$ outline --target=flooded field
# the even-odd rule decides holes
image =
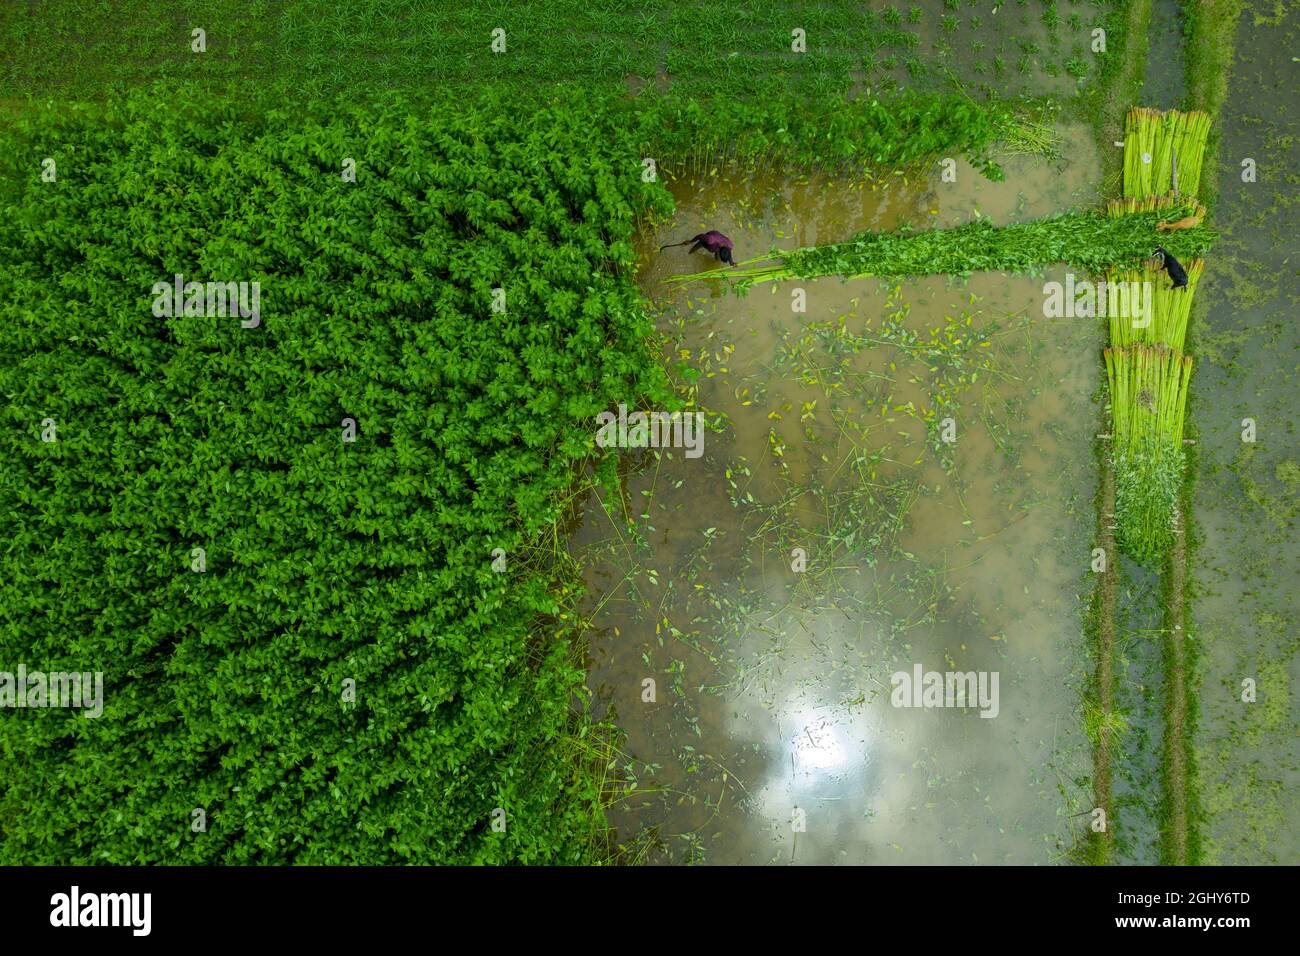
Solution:
[[[995,0],[979,0],[958,5],[932,2],[918,6],[925,13],[914,22],[898,25],[916,37],[915,42],[898,51],[888,50],[877,53],[866,85],[879,89],[938,88],[955,81],[972,90],[990,89],[1006,96],[1031,95],[1065,98],[1096,82],[1098,54],[1093,52],[1091,31],[1103,23],[1102,10],[1075,4],[1046,7]]]
[[[641,452],[627,474],[621,500],[590,500],[569,547],[587,569],[591,689],[627,732],[621,772],[631,788],[610,816],[629,858],[652,862],[763,863],[1048,863],[1061,861],[1085,828],[1091,766],[1079,696],[1087,671],[1080,610],[1087,598],[1095,471],[1089,444],[1095,431],[1101,323],[1043,317],[1043,278],[978,273],[966,281],[937,277],[905,283],[828,279],[758,288],[743,298],[703,283],[675,287],[669,277],[702,267],[681,249],[652,252],[656,245],[712,227],[734,237],[741,258],[766,249],[841,240],[860,230],[969,219],[975,211],[1007,221],[1090,201],[1097,167],[1084,133],[1071,163],[1053,170],[1040,160],[1015,159],[1000,185],[959,174],[957,184],[887,180],[854,187],[820,178],[679,184],[677,217],[646,242],[641,277],[665,338],[665,355],[712,425],[699,458],[675,449]],[[893,675],[917,670],[981,674],[987,694],[967,708],[894,706]]]
[[[1247,13],[1240,22],[1232,83],[1224,111],[1217,214],[1223,236],[1201,282],[1207,303],[1196,342],[1201,364],[1192,385],[1193,415],[1199,426],[1195,512],[1201,537],[1193,568],[1196,590],[1194,617],[1199,634],[1201,718],[1196,744],[1205,815],[1206,862],[1222,864],[1294,864],[1300,857],[1300,640],[1296,627],[1300,572],[1295,533],[1300,487],[1300,451],[1294,413],[1300,341],[1295,319],[1300,290],[1295,263],[1295,172],[1300,156],[1293,120],[1300,102],[1293,77],[1300,16],[1279,6],[1267,15]],[[1256,181],[1243,181],[1242,161],[1250,158],[1258,168]],[[1243,420],[1256,423],[1255,441],[1243,441]],[[1256,682],[1255,702],[1242,700],[1246,679]]]

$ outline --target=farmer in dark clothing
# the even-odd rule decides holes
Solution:
[[[734,246],[729,237],[715,230],[711,230],[704,233],[698,234],[682,242],[661,246],[660,251],[667,248],[694,243],[688,251],[693,253],[702,247],[715,256],[724,264],[735,265],[732,254]]]
[[[1154,254],[1160,258],[1162,268],[1167,271],[1173,283],[1172,288],[1176,289],[1188,287],[1188,276],[1183,266],[1161,246],[1156,246]]]

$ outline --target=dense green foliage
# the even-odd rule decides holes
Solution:
[[[0,669],[104,671],[104,716],[59,709],[6,711],[0,723],[0,860],[7,863],[576,861],[600,830],[596,796],[561,744],[586,726],[573,702],[584,677],[558,613],[567,582],[530,551],[594,450],[594,415],[619,401],[670,400],[629,267],[637,214],[670,208],[666,191],[642,180],[640,158],[588,102],[533,106],[488,97],[434,113],[342,109],[321,122],[287,111],[250,121],[221,106],[140,97],[94,121],[44,118],[21,124],[2,147],[27,173],[18,199],[0,210],[0,388],[6,396],[0,512]],[[233,317],[154,318],[151,287],[177,273],[188,279],[261,282],[261,327],[246,329]],[[57,182],[40,181],[40,157],[57,159]],[[193,809],[206,809],[208,832],[190,832]],[[505,288],[507,313],[491,311],[493,288]],[[508,813],[504,834],[489,827],[495,807]],[[206,549],[206,571],[192,571],[192,548]],[[356,183],[341,178],[345,157],[357,159]],[[343,418],[358,422],[356,442],[343,441]],[[42,441],[43,420],[57,422],[57,442]],[[506,572],[492,570],[493,548],[505,550]],[[346,680],[355,681],[356,705],[342,701]]]
[[[913,94],[882,100],[826,101],[812,104],[787,91],[760,104],[722,98],[702,100],[671,94],[644,93],[628,107],[630,133],[649,156],[692,160],[707,171],[716,163],[736,163],[742,166],[760,162],[783,166],[893,169],[906,167],[945,153],[963,153],[990,177],[999,177],[1001,171],[989,158],[989,150],[1011,121],[1010,113],[997,107],[982,107],[963,97]]]
[[[1066,213],[1036,221],[999,227],[982,218],[954,229],[919,231],[906,227],[887,233],[864,233],[847,242],[808,247],[780,253],[781,263],[767,266],[742,262],[738,269],[725,268],[702,274],[734,279],[746,284],[794,277],[841,276],[904,276],[934,274],[967,274],[977,271],[1031,272],[1047,264],[1062,262],[1097,275],[1118,264],[1138,265],[1151,254],[1154,244],[1160,241],[1181,260],[1199,255],[1215,237],[1207,227],[1199,226],[1157,238],[1156,225],[1168,211],[1162,210],[1114,218],[1095,211]]]
[[[181,100],[161,91],[115,105],[34,111],[10,129],[4,151],[0,353],[7,419],[0,669],[105,671],[105,716],[58,710],[9,712],[0,733],[7,773],[0,796],[0,859],[18,862],[227,862],[572,861],[586,858],[601,836],[599,777],[582,766],[599,748],[576,697],[584,683],[565,612],[577,591],[571,571],[552,565],[538,541],[549,535],[593,451],[595,414],[620,402],[673,402],[630,271],[636,223],[671,211],[668,192],[643,176],[647,156],[669,167],[695,161],[900,165],[945,150],[982,162],[1001,118],[951,97],[843,104],[816,115],[789,96],[767,104],[599,94],[568,87],[537,93],[307,109]],[[237,317],[153,316],[154,285],[179,273],[188,281],[260,282],[262,326],[243,329]],[[209,814],[208,833],[190,833],[193,809]],[[488,826],[495,807],[507,811],[505,834]],[[56,161],[57,180],[41,181],[43,158]],[[191,570],[193,548],[206,550],[206,571]],[[343,418],[357,421],[357,441],[343,441]],[[491,311],[494,289],[504,289],[506,313]],[[58,441],[41,441],[45,420],[56,423]],[[341,699],[346,680],[356,682],[355,706]],[[491,568],[495,548],[505,551],[506,573]],[[345,159],[356,159],[356,182],[343,179]]]

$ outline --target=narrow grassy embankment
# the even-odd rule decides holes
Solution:
[[[1186,576],[1188,553],[1186,542],[1186,523],[1183,516],[1188,495],[1181,493],[1171,521],[1175,544],[1170,548],[1165,596],[1164,645],[1166,683],[1164,764],[1165,778],[1162,836],[1162,862],[1169,865],[1186,865],[1197,862],[1195,818],[1198,809],[1191,743],[1193,722],[1189,702],[1192,695],[1189,641],[1185,611],[1187,601]]]
[[[1114,649],[1116,633],[1114,617],[1117,580],[1117,562],[1108,559],[1100,572],[1083,630],[1095,653],[1096,664],[1091,685],[1084,699],[1085,727],[1093,747],[1093,779],[1094,813],[1099,810],[1103,816],[1096,822],[1091,821],[1086,840],[1080,847],[1081,862],[1096,865],[1107,865],[1112,862],[1114,844],[1112,790],[1112,749],[1115,737],[1124,728],[1116,716],[1114,701]],[[1104,555],[1115,555],[1114,516],[1115,488],[1114,472],[1104,446],[1104,440],[1100,438],[1095,442],[1097,458],[1102,464],[1097,499],[1097,545]]]
[[[1096,133],[1099,154],[1103,162],[1102,195],[1118,193],[1121,173],[1121,155],[1113,144],[1121,137],[1125,116],[1131,105],[1140,98],[1147,54],[1147,36],[1151,19],[1151,0],[1118,0],[1111,15],[1112,28],[1108,39],[1111,51],[1103,62],[1101,80],[1090,119]]]

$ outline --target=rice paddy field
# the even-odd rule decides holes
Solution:
[[[344,5],[313,0],[204,1],[133,6],[106,0],[56,0],[37,4],[8,4],[0,16],[8,43],[0,65],[7,90],[93,92],[166,78],[222,86],[254,81],[299,90],[478,85],[486,82],[551,83],[564,78],[594,84],[673,87],[694,93],[757,97],[780,86],[808,96],[858,95],[957,83],[975,93],[1067,96],[1096,83],[1101,69],[1092,48],[1094,28],[1113,26],[1108,4],[1016,0],[882,4],[840,0],[782,3],[778,12],[761,0],[744,0],[724,5],[704,0],[656,1],[630,6],[610,0],[529,0],[508,4],[479,0],[449,4],[380,0]],[[208,29],[210,46],[201,60],[175,39],[196,27]],[[494,56],[487,43],[496,27],[505,31],[510,56]],[[792,30],[805,31],[806,52],[791,50]]]
[[[1300,861],[1300,647],[1296,627],[1300,450],[1292,412],[1300,345],[1294,253],[1298,12],[1294,4],[1144,0],[708,1],[521,0],[517,3],[35,0],[0,6],[0,365],[7,426],[0,530],[10,542],[0,589],[0,749],[17,772],[0,778],[0,861],[7,864],[1284,865]],[[264,329],[209,329],[207,312],[149,316],[150,287],[182,274],[265,286]],[[19,667],[105,672],[104,720],[8,702],[1,676]],[[623,409],[699,421],[664,442],[604,441],[598,423]],[[735,242],[734,268],[680,243],[712,229]],[[1147,312],[1121,312],[1107,285],[1147,292]]]

